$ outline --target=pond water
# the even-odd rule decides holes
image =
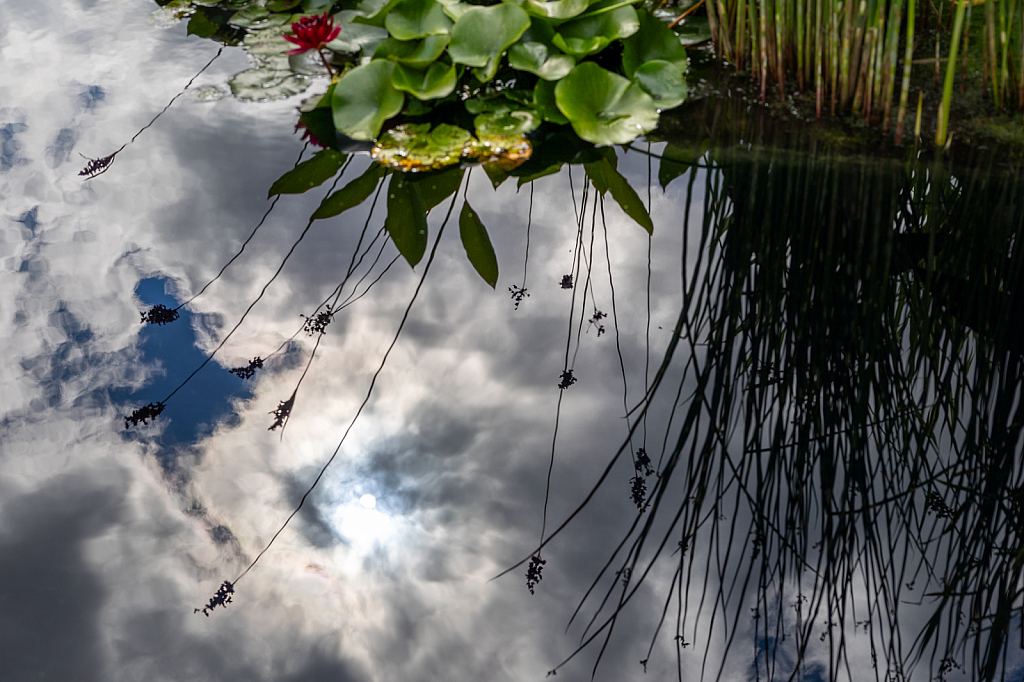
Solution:
[[[964,164],[839,154],[806,135],[764,134],[765,121],[738,104],[713,117],[698,106],[664,123],[673,143],[640,141],[617,151],[616,166],[650,212],[653,236],[593,187],[580,164],[518,187],[513,177],[496,188],[480,167],[430,213],[426,256],[412,269],[382,232],[387,199],[369,200],[331,220],[309,220],[325,196],[364,172],[371,160],[355,155],[342,175],[305,193],[266,198],[273,182],[314,151],[293,133],[297,99],[253,105],[215,94],[248,63],[240,49],[228,49],[98,177],[81,178],[82,157],[101,158],[128,142],[217,54],[217,45],[153,23],[151,3],[0,3],[0,194],[4,204],[0,453],[0,669],[8,679],[537,680],[556,667],[562,680],[601,679],[785,679],[798,670],[805,679],[1020,678],[1024,502],[1021,460],[1021,177],[984,150]],[[475,271],[458,236],[461,202],[469,201],[489,234],[500,270],[493,289]],[[174,323],[140,325],[140,312],[186,303]],[[125,417],[151,401],[166,404],[158,418],[125,430]],[[199,614],[225,580],[235,583],[232,603]],[[337,311],[322,335],[303,331],[328,301]],[[265,362],[249,380],[228,373],[258,356]],[[530,555],[543,557],[541,579],[526,587]],[[290,400],[285,428],[269,429]],[[537,546],[580,510],[537,555]]]

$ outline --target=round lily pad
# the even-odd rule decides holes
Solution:
[[[557,84],[554,91],[557,107],[568,120],[579,137],[591,143],[600,145],[625,144],[657,127],[659,117],[657,104],[640,86],[591,62],[585,62],[575,67],[572,72]]]

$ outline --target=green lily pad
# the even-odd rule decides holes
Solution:
[[[554,81],[559,80],[569,73],[575,65],[575,59],[571,56],[550,51],[543,43],[535,42],[525,42],[519,41],[508,51],[509,64],[512,68],[532,73],[545,80]]]
[[[497,72],[501,57],[507,49],[515,43],[530,25],[530,17],[519,7],[509,2],[487,7],[476,7],[466,12],[455,23],[451,31],[452,38],[449,53],[454,62],[476,67],[475,75],[482,83],[491,80]]]
[[[656,103],[640,86],[591,62],[585,62],[576,66],[570,74],[556,84],[554,91],[556,104],[560,112],[568,119],[577,135],[584,140],[598,145],[625,144],[655,128],[659,117]]]
[[[558,20],[568,20],[581,14],[589,7],[589,0],[526,0],[521,5],[526,12],[532,16],[540,17]]]
[[[607,11],[595,11],[559,25],[553,40],[554,45],[567,54],[580,58],[599,52],[613,41],[629,37],[638,31],[640,26],[636,10],[631,6],[626,5]],[[601,9],[600,3],[594,8]]]
[[[471,207],[467,200],[464,204],[459,217],[460,236],[470,262],[478,273],[492,289],[496,286],[499,272],[495,253],[487,232],[478,215]]]
[[[301,0],[267,0],[266,9],[272,12],[282,12],[290,10],[300,5]]]
[[[477,6],[470,3],[459,0],[438,0],[442,5],[446,14],[453,22],[457,21],[463,14]]]
[[[352,19],[353,22],[362,24],[375,26],[383,28],[387,17],[390,11],[400,0],[360,0],[353,9],[355,15]]]
[[[624,74],[631,79],[640,65],[653,60],[663,60],[675,64],[682,73],[686,72],[688,64],[687,52],[675,32],[660,20],[645,11],[641,10],[637,12],[640,25],[638,31],[624,40],[622,62]]]
[[[687,84],[683,74],[675,63],[663,60],[651,60],[643,64],[635,71],[634,80],[646,92],[653,98],[661,110],[671,109],[680,105],[685,101],[687,93]]]
[[[443,5],[435,0],[402,0],[391,9],[385,20],[385,27],[392,36],[399,40],[411,40],[448,33],[453,23],[451,19],[445,14]]]
[[[536,129],[540,124],[540,119],[529,111],[514,111],[495,112],[482,114],[475,117],[474,124],[478,137],[482,138],[490,136],[513,136],[526,134]]]
[[[437,60],[444,51],[448,44],[450,39],[449,35],[437,35],[418,40],[403,41],[392,38],[387,38],[378,45],[374,53],[374,58],[383,58],[402,63],[415,68],[424,68]]]
[[[385,221],[385,226],[398,250],[411,266],[415,266],[423,257],[427,242],[427,228],[426,213],[422,197],[418,185],[406,178],[404,173],[393,174],[388,189],[387,207],[388,211]]]
[[[267,68],[248,69],[235,75],[229,83],[232,92],[236,98],[249,101],[266,101],[287,98],[305,91],[311,82],[307,79],[294,74],[289,70],[283,70]]]
[[[358,53],[367,45],[375,45],[388,38],[388,32],[385,28],[352,22],[357,15],[356,11],[348,10],[339,13],[335,16],[340,22],[341,30],[337,38],[326,45],[330,49],[337,52]]]
[[[393,86],[390,78],[396,65],[386,60],[378,59],[349,71],[335,85],[332,100],[332,110],[335,126],[342,133],[356,140],[371,140],[377,137],[384,122],[400,112],[405,99],[404,94]]]
[[[455,88],[457,79],[455,65],[441,62],[435,62],[425,69],[417,69],[401,63],[397,63],[392,75],[392,83],[396,89],[410,93],[420,100],[438,99],[449,95]]]
[[[568,120],[561,112],[558,108],[555,97],[555,91],[556,83],[551,81],[539,80],[536,85],[534,91],[534,97],[536,105],[536,112],[543,120],[560,125],[568,124]]]

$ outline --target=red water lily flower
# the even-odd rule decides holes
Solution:
[[[292,55],[300,54],[310,50],[319,50],[338,36],[342,28],[334,26],[334,19],[326,12],[321,15],[303,18],[291,24],[291,28],[294,35],[283,35],[286,40],[296,45],[296,49],[290,50],[285,54]]]

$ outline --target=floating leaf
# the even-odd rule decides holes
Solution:
[[[639,30],[624,40],[622,61],[623,71],[628,78],[632,78],[640,65],[653,60],[663,60],[675,64],[682,73],[686,72],[688,64],[687,52],[676,33],[663,22],[645,11],[639,9],[637,13],[639,21]]]
[[[368,64],[357,67],[346,73],[337,83],[333,92],[332,109],[335,126],[340,132],[356,140],[371,140],[377,137],[384,122],[400,112],[405,99],[404,94],[392,85],[391,75],[395,67],[392,62],[385,60],[373,60]]]
[[[304,12],[308,14],[319,13],[330,9],[334,5],[334,0],[302,0],[302,7]]]
[[[388,190],[386,228],[401,255],[414,267],[422,259],[425,252],[427,241],[427,226],[425,209],[419,188],[416,183],[409,181],[401,172],[392,175]]]
[[[359,205],[369,197],[376,188],[379,181],[387,172],[383,166],[372,162],[363,174],[346,184],[343,188],[334,192],[323,200],[311,219],[324,219],[336,216],[349,209]]]
[[[467,199],[462,208],[459,220],[460,236],[470,262],[483,279],[494,289],[498,276],[498,266],[495,254],[485,228],[477,214],[471,207]]]
[[[509,111],[486,113],[475,117],[474,124],[478,137],[491,136],[512,136],[526,134],[536,129],[540,124],[540,120],[529,111]]]
[[[450,40],[449,35],[436,35],[420,40],[402,41],[391,38],[382,41],[377,47],[374,53],[374,58],[382,58],[403,63],[414,68],[424,68],[434,62],[442,55]]]
[[[387,17],[390,11],[400,0],[360,0],[353,9],[355,16],[350,20],[356,23],[375,26],[383,28]]]
[[[346,159],[346,155],[330,149],[325,149],[317,153],[309,159],[301,163],[274,182],[268,193],[268,198],[280,194],[294,194],[303,193],[314,187],[319,186],[336,174]]]
[[[626,214],[639,224],[649,233],[653,233],[653,224],[647,211],[639,197],[627,181],[613,166],[606,157],[598,161],[585,164],[585,169],[597,190],[603,194],[610,191],[612,196]]]
[[[458,0],[438,0],[442,5],[446,14],[451,18],[453,22],[458,20],[463,14],[477,6],[469,3]]]
[[[301,0],[267,0],[266,9],[272,12],[282,12],[290,10],[300,5]]]
[[[389,36],[385,28],[352,22],[354,18],[359,15],[354,11],[347,10],[336,14],[336,19],[340,22],[341,30],[337,38],[326,45],[327,48],[337,52],[356,53],[360,52],[365,46],[378,44]]]
[[[558,26],[552,42],[562,51],[579,59],[602,50],[613,41],[626,38],[638,31],[640,26],[637,14],[633,7],[627,5],[606,11],[595,12],[586,14]]]
[[[526,12],[532,16],[540,17],[558,20],[566,20],[577,16],[585,11],[589,4],[589,0],[555,0],[551,1],[533,0],[526,0],[521,5]]]
[[[556,83],[544,80],[539,80],[536,85],[534,91],[534,97],[536,104],[536,110],[543,120],[560,125],[568,124],[568,120],[561,112],[557,106],[555,98],[555,91]]]
[[[493,78],[499,66],[501,57],[507,49],[517,41],[530,25],[530,20],[526,12],[516,5],[508,3],[486,7],[476,7],[465,12],[456,22],[451,30],[452,40],[449,50],[449,54],[454,62],[478,68],[474,73],[481,82],[486,82]]]
[[[451,168],[443,171],[417,175],[414,179],[409,179],[418,185],[423,200],[425,211],[429,211],[456,192],[460,185],[465,171],[461,168]]]
[[[423,38],[429,36],[448,33],[453,23],[451,19],[445,14],[443,5],[435,0],[400,0],[391,10],[385,20],[385,27],[392,36],[399,40],[410,40]]]
[[[455,88],[457,79],[455,65],[441,62],[435,62],[425,69],[416,69],[401,63],[397,64],[392,74],[392,83],[397,89],[410,93],[420,100],[438,99],[449,95]]]
[[[642,90],[640,86],[591,62],[585,62],[576,66],[570,74],[556,84],[554,92],[556,103],[561,112],[569,121],[579,137],[594,144],[604,145],[628,143],[640,135],[651,131],[657,126],[658,118],[657,106],[652,98]]]
[[[542,43],[521,41],[512,46],[508,52],[509,64],[512,68],[532,73],[545,80],[554,81],[559,80],[569,73],[575,65],[575,59],[568,55],[549,51],[548,47]]]
[[[229,83],[232,93],[239,99],[251,101],[266,101],[286,98],[302,92],[308,88],[310,81],[285,70],[265,68],[247,70],[236,74]]]
[[[687,93],[687,86],[684,76],[675,63],[663,60],[652,60],[641,65],[634,74],[634,80],[653,98],[660,109],[670,109],[678,106],[685,101]]]

